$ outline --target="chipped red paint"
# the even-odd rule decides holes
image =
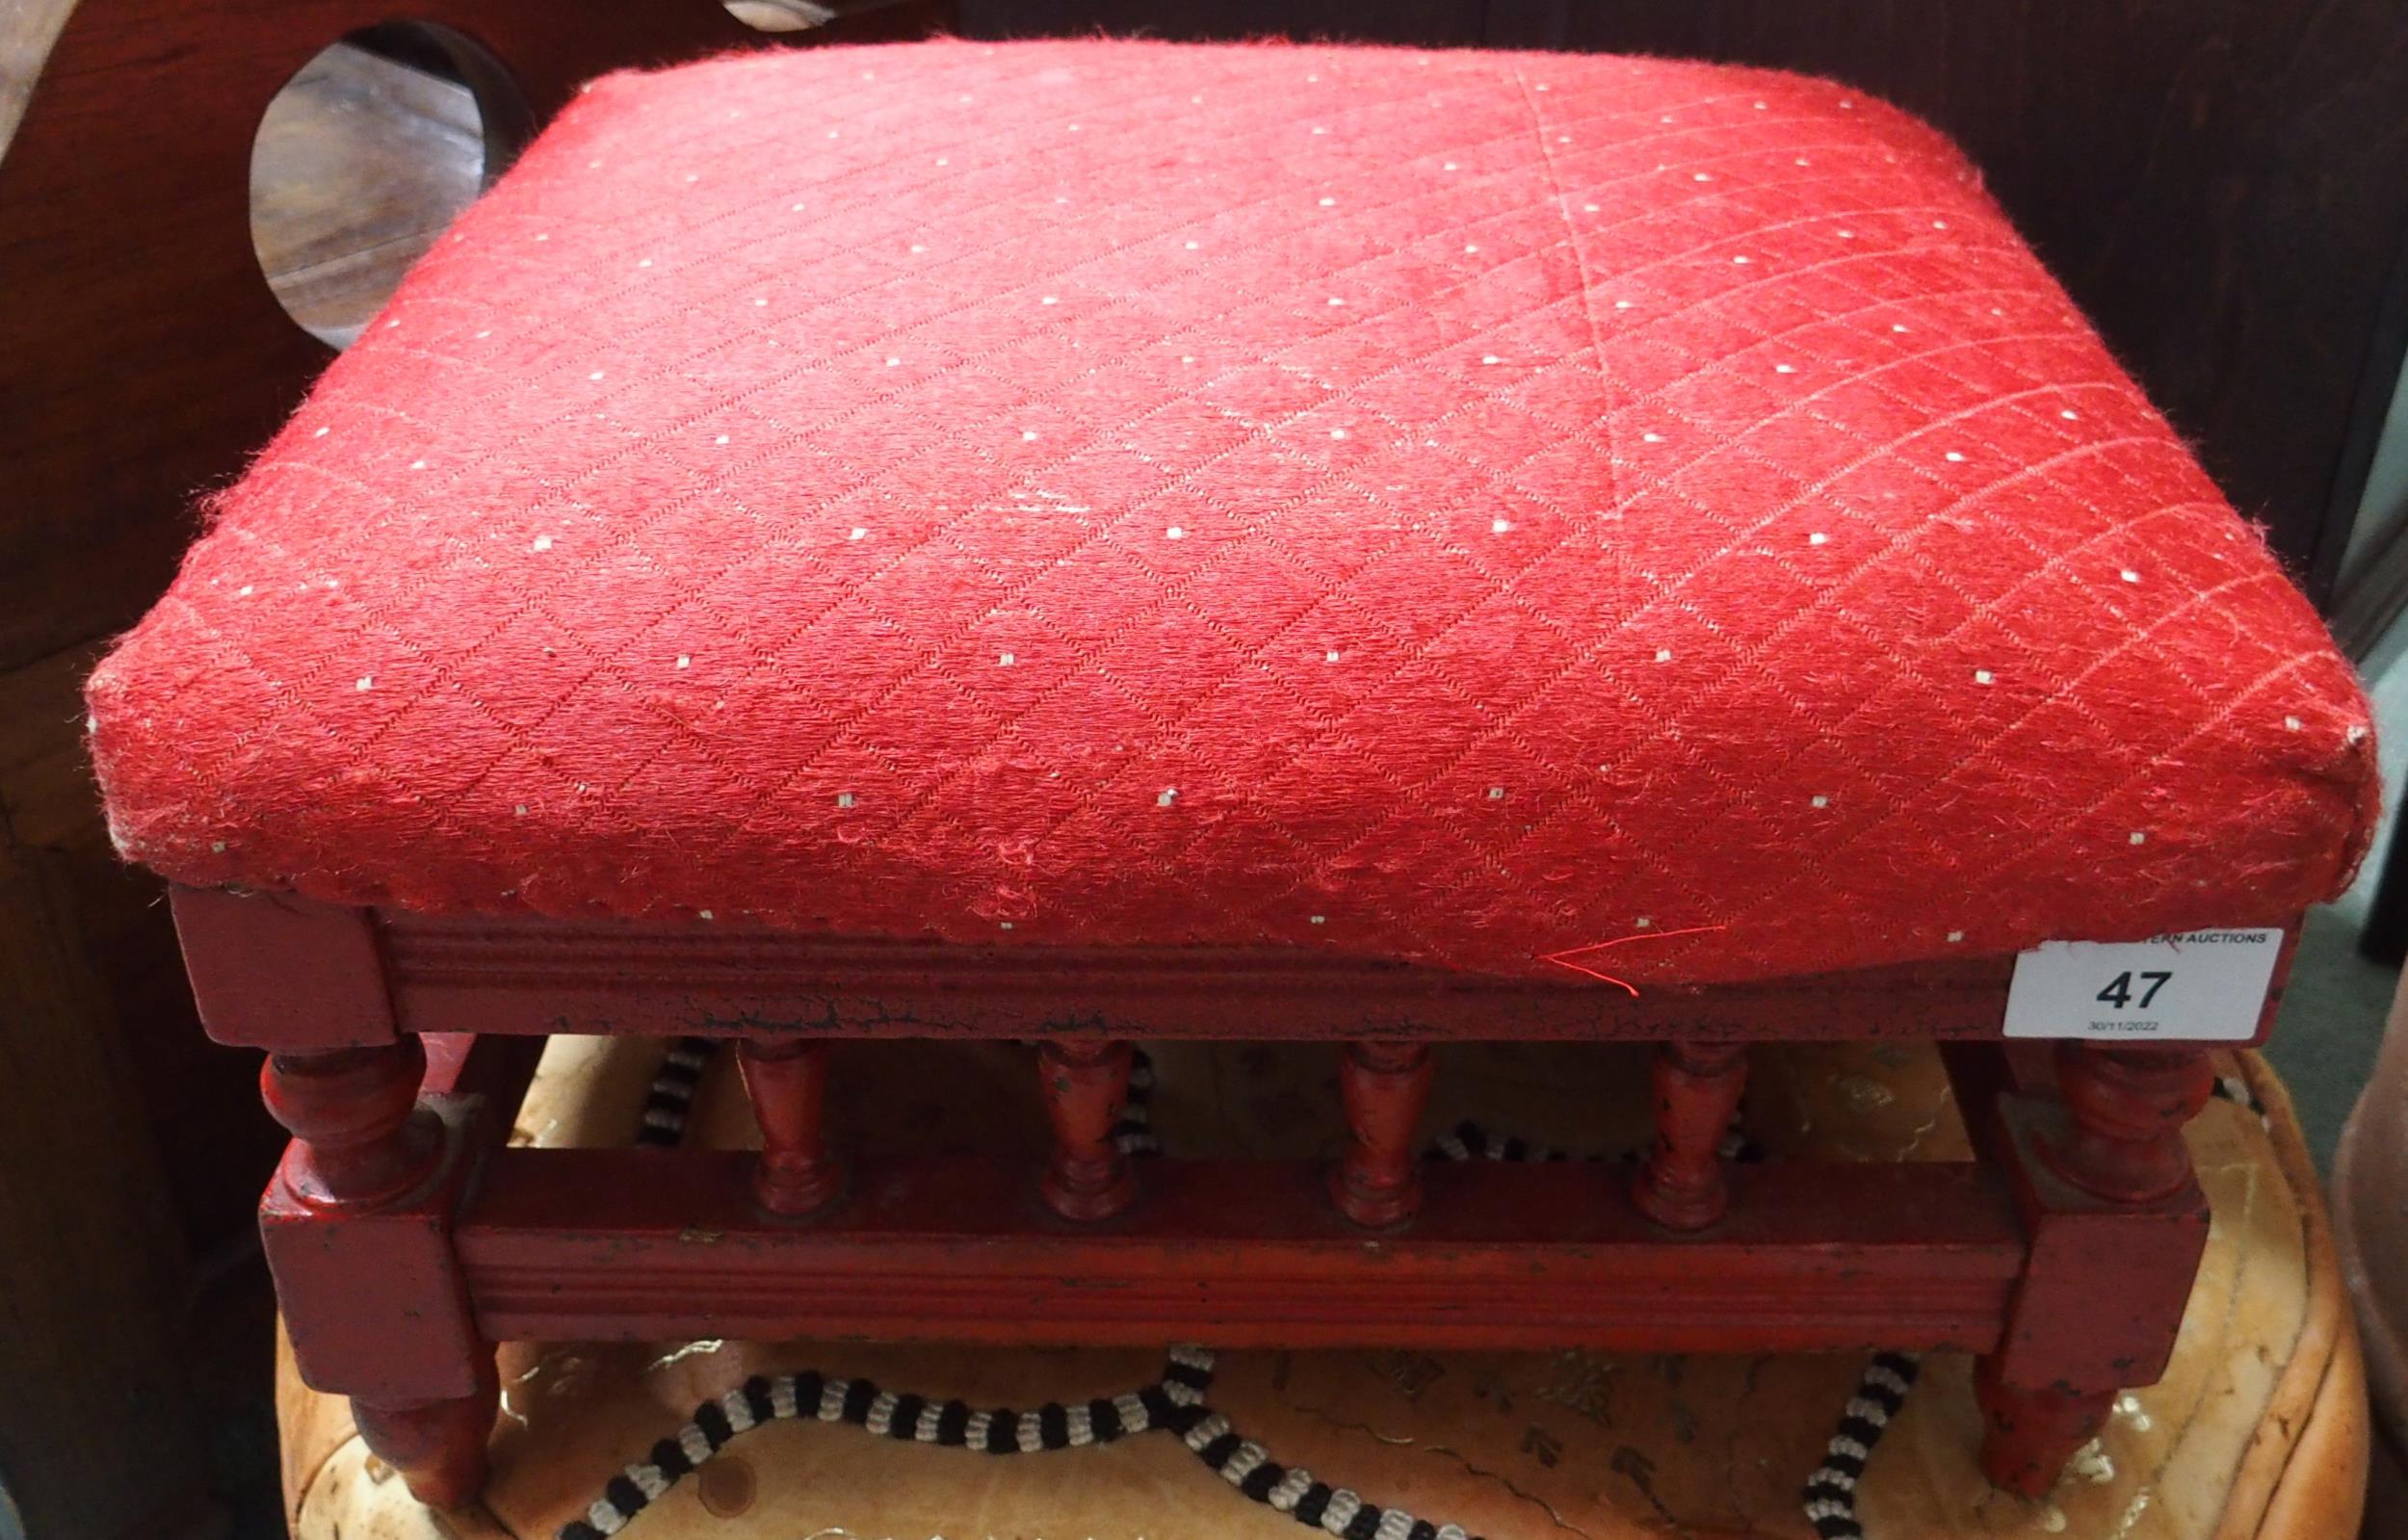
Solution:
[[[2044,1490],[2119,1390],[2162,1372],[2205,1237],[2206,1210],[2179,1135],[2205,1084],[2201,1049],[2001,1042],[2007,960],[1642,996],[1272,953],[1192,950],[1037,952],[817,941],[722,927],[424,919],[273,897],[177,890],[173,902],[206,1024],[221,1039],[270,1049],[269,1104],[297,1135],[261,1213],[298,1362],[313,1387],[353,1396],[370,1444],[430,1501],[459,1501],[480,1481],[496,1340],[819,1335],[1025,1344],[1153,1344],[1203,1328],[1220,1344],[1759,1351],[1953,1348],[1980,1353],[1985,1470],[2014,1491]],[[1423,1169],[1407,1158],[1438,1039],[1506,1037],[1659,1039],[1659,1148],[1635,1186],[1594,1165],[1477,1163]],[[1752,1166],[1734,1191],[1714,1148],[1741,1083],[1747,1040],[1940,1039],[1979,1161],[1863,1166]],[[1353,1138],[1337,1173],[1271,1162],[1162,1161],[1138,1185],[1108,1136],[1128,1080],[1128,1038],[1180,1035],[1346,1040],[1340,1102]],[[957,1158],[837,1169],[821,1130],[825,1038],[1033,1035],[1057,1148],[1042,1171]],[[503,1149],[539,1032],[696,1032],[739,1037],[767,1152]]]

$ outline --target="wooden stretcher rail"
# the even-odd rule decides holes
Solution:
[[[477,1324],[488,1340],[647,1340],[696,1335],[1153,1345],[1175,1339],[1237,1345],[1799,1351],[1878,1347],[1987,1351],[1997,1345],[2028,1247],[2002,1180],[1975,1163],[1749,1167],[1727,1220],[1695,1237],[1668,1238],[1635,1210],[1621,1166],[1462,1164],[1428,1172],[1426,1205],[1411,1229],[1385,1236],[1351,1228],[1334,1213],[1317,1170],[1298,1162],[1175,1161],[1147,1165],[1136,1205],[1108,1224],[1072,1225],[1042,1207],[1032,1172],[993,1159],[924,1159],[857,1174],[851,1194],[805,1222],[768,1218],[748,1199],[746,1154],[513,1149],[495,1155],[455,1235]]]

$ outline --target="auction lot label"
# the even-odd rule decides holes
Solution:
[[[2242,1041],[2255,1037],[2285,932],[2278,928],[2199,930],[2129,943],[2050,941],[2018,955],[2004,1018],[2004,1035],[2011,1038],[2084,1038],[2128,1040]]]

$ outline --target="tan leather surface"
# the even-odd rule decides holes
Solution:
[[[2192,1125],[2192,1146],[2217,1215],[2175,1361],[2164,1382],[2128,1396],[2100,1442],[2047,1500],[2028,1502],[1993,1492],[1977,1477],[1968,1361],[1937,1355],[1874,1457],[1863,1486],[1863,1515],[1871,1540],[2056,1535],[2119,1540],[2336,1540],[2352,1532],[2364,1489],[2367,1427],[2362,1376],[2311,1171],[2281,1088],[2252,1055],[2240,1057],[2267,1115],[2219,1100]],[[1586,1540],[1811,1536],[1796,1497],[1862,1368],[1855,1358],[1256,1352],[1223,1354],[1210,1400],[1277,1457],[1382,1502],[1501,1540],[1566,1533]],[[1003,1352],[923,1346],[707,1344],[612,1348],[522,1346],[505,1349],[506,1410],[485,1510],[427,1515],[362,1452],[339,1406],[284,1382],[289,1486],[305,1537],[547,1536],[695,1405],[757,1370],[818,1367],[897,1388],[1020,1406],[1131,1388],[1160,1370],[1152,1354],[1107,1351]],[[746,1434],[628,1527],[633,1540],[1090,1536],[1090,1540],[1269,1540],[1305,1531],[1239,1496],[1165,1434],[1086,1450],[1000,1458],[876,1440],[850,1426],[781,1423]],[[1934,1057],[1921,1046],[1762,1051],[1748,1126],[1777,1158],[1953,1158],[1964,1145]],[[1041,1136],[1022,1051],[1006,1045],[889,1045],[841,1052],[835,1070],[853,1141],[873,1147],[920,1138],[1034,1149]],[[1641,1059],[1626,1051],[1548,1047],[1452,1051],[1442,1058],[1433,1127],[1462,1116],[1585,1153],[1636,1141],[1643,1128]],[[1333,1136],[1328,1052],[1306,1047],[1160,1048],[1156,1123],[1167,1147],[1305,1155]],[[522,1120],[521,1136],[546,1143],[623,1140],[633,1130],[658,1046],[556,1044]],[[696,1105],[697,1130],[717,1141],[740,1139],[747,1120],[732,1075],[716,1065]]]
[[[2238,1466],[2215,1540],[2242,1540],[2262,1534],[2341,1537],[2355,1534],[2365,1503],[2371,1428],[2365,1363],[2328,1213],[2317,1201],[2317,1175],[2297,1131],[2288,1092],[2264,1059],[2249,1054],[2241,1065],[2277,1133],[2267,1141],[2270,1155],[2290,1189],[2310,1196],[2300,1207],[2308,1291],[2300,1335]]]
[[[2382,1051],[2339,1140],[2332,1170],[2333,1212],[2344,1282],[2354,1298],[2376,1418],[2395,1443],[2408,1437],[2408,979],[2404,979],[2389,1012]]]

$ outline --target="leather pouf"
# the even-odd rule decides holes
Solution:
[[[1987,1488],[1974,1466],[1977,1425],[1966,1358],[1934,1354],[1877,1446],[1859,1488],[1859,1520],[1871,1540],[2027,1535],[2128,1540],[2337,1540],[2355,1532],[2365,1487],[2369,1423],[2361,1360],[2313,1171],[2281,1086],[2254,1054],[2225,1062],[2227,1091],[2188,1131],[2215,1220],[2174,1362],[2162,1383],[2124,1396],[2107,1430],[2047,1500],[2027,1502]],[[1223,1351],[1207,1400],[1272,1458],[1390,1508],[1497,1540],[1550,1536],[1814,1537],[1799,1499],[1867,1366],[1861,1357]],[[634,1346],[522,1345],[503,1349],[504,1403],[485,1507],[441,1515],[418,1507],[353,1435],[344,1404],[281,1376],[287,1490],[296,1534],[306,1538],[548,1537],[588,1515],[613,1476],[748,1375],[814,1369],[927,1396],[1026,1408],[1131,1391],[1163,1373],[1162,1354],[702,1342]],[[625,1526],[634,1540],[1084,1536],[1095,1540],[1279,1540],[1310,1531],[1236,1488],[1166,1431],[1086,1448],[1006,1457],[922,1445],[806,1418],[743,1431]],[[1966,1149],[1935,1056],[1921,1046],[1762,1050],[1743,1132],[1767,1160],[1961,1159]],[[857,1148],[920,1141],[1034,1161],[1045,1137],[1016,1046],[916,1043],[836,1057],[846,1137]],[[1472,1120],[1488,1133],[1611,1161],[1644,1135],[1643,1060],[1625,1048],[1503,1046],[1449,1051],[1430,1133]],[[1305,1156],[1329,1135],[1332,1054],[1309,1046],[1155,1046],[1150,1125],[1165,1151]],[[667,1044],[561,1039],[550,1050],[515,1136],[538,1144],[625,1142],[686,1097],[653,1088]],[[692,1099],[687,1139],[737,1143],[750,1128],[730,1064],[713,1061]]]

